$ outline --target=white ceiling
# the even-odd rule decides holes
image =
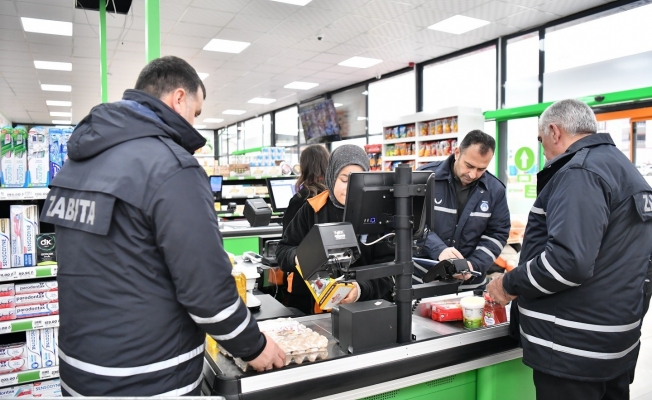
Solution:
[[[355,83],[406,67],[408,63],[424,61],[606,3],[611,0],[313,0],[303,7],[265,0],[160,0],[162,55],[176,55],[189,61],[198,71],[211,74],[204,81],[208,94],[198,124],[205,118],[224,118],[224,123],[207,125],[216,128]],[[0,0],[0,112],[14,122],[51,124],[50,111],[62,111],[62,107],[48,107],[45,100],[67,100],[73,103],[73,123],[79,122],[100,99],[98,12],[74,9],[74,0]],[[128,16],[108,14],[107,23],[109,73],[109,101],[119,100],[124,90],[133,87],[139,72],[145,64],[144,0],[134,0]],[[23,32],[20,16],[74,22],[72,37]],[[425,28],[456,14],[489,20],[491,24],[461,35],[433,31]],[[201,50],[213,38],[252,42],[240,55]],[[367,69],[343,67],[336,64],[352,56],[379,58],[384,62]],[[33,60],[68,62],[73,64],[72,72],[36,70]],[[283,89],[285,85],[295,80],[319,83],[316,88],[306,91]],[[45,92],[40,89],[40,84],[72,84],[72,93]],[[247,104],[248,100],[255,97],[270,97],[278,100],[270,105]],[[242,109],[248,112],[240,116],[221,115],[225,109]],[[324,35],[322,41],[316,40],[319,33]]]

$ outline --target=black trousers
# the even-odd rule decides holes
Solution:
[[[627,372],[609,381],[597,382],[587,382],[561,378],[540,372],[535,370],[533,376],[536,392],[537,400],[629,400],[629,386],[632,378],[631,372]]]

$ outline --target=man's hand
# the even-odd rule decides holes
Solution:
[[[258,357],[248,363],[257,371],[261,372],[266,370],[270,370],[274,367],[279,368],[285,366],[285,353],[269,336],[265,334],[267,343],[262,353]]]
[[[473,277],[474,276],[470,273],[466,272],[465,273],[453,275],[453,278],[463,280],[461,281],[465,281]],[[468,266],[470,271],[474,271],[473,267],[470,261],[467,261]]]
[[[460,259],[464,258],[460,252],[456,249],[454,247],[450,247],[445,249],[440,253],[439,258],[438,260],[441,261],[449,259],[453,259],[455,258]]]
[[[341,304],[346,304],[355,302],[358,298],[359,289],[359,285],[355,282],[353,282],[354,286],[353,288],[347,295],[340,303]]]
[[[492,299],[502,305],[507,305],[511,301],[517,297],[509,294],[504,290],[503,285],[503,281],[504,275],[500,275],[499,277],[493,279],[487,286],[487,290]]]

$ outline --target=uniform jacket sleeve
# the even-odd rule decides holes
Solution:
[[[441,253],[448,247],[440,238],[434,231],[428,231],[425,242],[422,247],[422,252],[424,252],[428,255],[430,259],[434,260],[438,260]]]
[[[237,293],[234,280],[231,274],[232,266],[224,250],[216,216],[214,210],[212,197],[204,171],[198,168],[187,168],[181,170],[162,184],[153,197],[147,212],[153,226],[157,245],[163,256],[176,289],[177,299],[197,324],[236,357],[248,358],[261,352],[266,342],[259,330],[256,322]]]
[[[310,204],[306,202],[299,210],[288,226],[286,227],[282,238],[277,247],[276,253],[277,261],[282,270],[286,272],[297,272],[295,265],[295,259],[297,248],[308,233],[314,224],[315,213]]]
[[[548,235],[545,251],[505,275],[503,286],[508,293],[531,299],[556,293],[579,286],[586,280],[593,276],[593,270],[603,237],[608,225],[610,214],[609,200],[610,196],[610,188],[597,174],[580,168],[572,168],[563,172],[550,184],[554,184],[545,210]]]
[[[497,199],[495,207],[492,211],[486,228],[480,237],[480,239],[474,251],[467,259],[472,263],[474,270],[484,273],[491,267],[496,259],[501,253],[507,241],[511,224],[509,211],[505,192],[503,189],[500,195]]]

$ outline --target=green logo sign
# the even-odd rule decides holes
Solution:
[[[536,185],[525,185],[525,198],[536,198],[537,196]]]
[[[515,156],[515,164],[517,168],[522,171],[527,171],[531,169],[534,164],[535,160],[534,152],[530,148],[526,147],[522,147],[516,151]]]

